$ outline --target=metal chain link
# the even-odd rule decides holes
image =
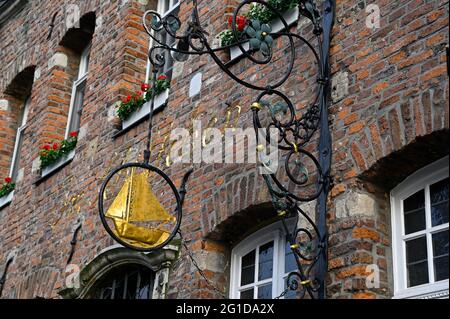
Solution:
[[[278,297],[274,298],[274,300],[277,300],[285,297],[290,290],[290,287],[289,287],[285,289]]]
[[[182,234],[180,230],[178,232],[181,238],[181,242],[187,253],[189,258],[194,266],[197,270],[197,271],[200,275],[212,289],[216,291],[223,299],[228,299],[228,297],[215,285],[208,279],[203,271],[199,266],[190,249],[187,244],[187,243]]]

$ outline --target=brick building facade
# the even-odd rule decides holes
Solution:
[[[183,211],[182,230],[186,244],[210,283],[197,273],[185,249],[178,239],[163,250],[147,255],[132,252],[115,244],[102,227],[98,214],[97,201],[99,188],[111,169],[123,163],[142,160],[148,126],[145,121],[136,123],[126,130],[120,130],[115,113],[117,101],[139,89],[148,76],[147,56],[150,41],[141,23],[143,13],[148,9],[175,10],[182,21],[186,21],[192,9],[191,2],[136,0],[42,1],[0,1],[0,178],[14,175],[15,189],[0,209],[0,275],[9,264],[1,298],[82,298],[96,296],[101,282],[112,276],[110,272],[126,265],[140,265],[138,272],[152,272],[150,298],[204,298],[237,297],[244,292],[233,286],[237,271],[234,261],[247,244],[264,249],[257,239],[276,226],[277,215],[272,207],[267,188],[253,164],[195,164]],[[449,90],[446,48],[448,44],[448,2],[439,0],[361,1],[341,0],[337,4],[331,52],[332,79],[332,100],[330,120],[333,139],[333,189],[329,198],[329,274],[327,280],[328,298],[379,298],[433,296],[448,296],[448,166]],[[173,64],[168,102],[155,116],[152,164],[164,168],[178,187],[189,165],[176,164],[166,167],[169,132],[176,127],[190,128],[194,119],[200,119],[204,127],[212,126],[222,129],[232,124],[227,112],[233,112],[238,127],[252,127],[251,106],[256,92],[243,88],[223,74],[208,56],[201,56]],[[39,152],[42,145],[68,138],[74,113],[80,114],[78,142],[72,157],[51,173],[40,170]],[[298,105],[305,105],[313,93],[309,86],[316,78],[305,49],[299,46],[303,61],[295,67],[293,77],[282,89]],[[200,0],[200,18],[213,39],[226,25],[238,0],[214,1]],[[411,241],[402,232],[402,211],[410,195],[403,189],[423,190],[425,198],[418,204],[427,221]],[[260,83],[278,76],[285,60],[281,54],[275,64],[260,69],[248,61],[239,60],[230,67],[236,74]],[[378,5],[381,19],[379,28],[367,28],[370,4]],[[78,268],[81,272],[81,287],[68,288],[67,280]],[[403,256],[405,242],[408,251],[417,246],[428,252],[423,256]],[[376,267],[381,285],[368,286],[367,277]],[[311,25],[302,20],[292,28],[303,34],[311,31]],[[283,289],[272,274],[272,294],[260,296],[276,297]],[[77,237],[74,253],[67,268],[74,231]],[[77,94],[81,96],[80,112],[73,111]],[[227,105],[243,106],[239,114]],[[201,91],[193,93],[193,77]],[[433,197],[444,194],[434,207]],[[440,215],[441,221],[435,223],[436,210]],[[310,146],[313,152],[316,147],[314,139]],[[314,202],[306,208],[314,210]],[[21,147],[16,146],[20,135]]]

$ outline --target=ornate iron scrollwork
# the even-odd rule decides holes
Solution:
[[[291,31],[290,26],[279,11],[271,5],[272,1],[254,0],[243,0],[235,10],[231,25],[235,40],[233,44],[213,48],[208,39],[208,34],[203,28],[200,22],[197,0],[193,0],[193,11],[183,36],[178,34],[182,27],[180,19],[173,15],[161,16],[157,11],[147,11],[143,17],[143,24],[148,34],[153,40],[155,45],[149,50],[149,58],[153,68],[153,85],[155,85],[157,75],[166,63],[165,52],[169,51],[176,60],[185,62],[190,55],[209,55],[222,71],[239,84],[258,93],[251,108],[253,113],[254,130],[275,128],[280,132],[279,149],[286,153],[283,166],[290,183],[300,188],[311,182],[311,176],[316,175],[315,190],[312,194],[290,191],[288,186],[277,177],[277,171],[263,176],[269,189],[273,204],[283,222],[289,243],[296,257],[298,270],[289,275],[287,281],[289,289],[298,291],[301,297],[318,298],[325,298],[325,278],[327,270],[327,253],[326,200],[331,187],[330,169],[331,163],[331,135],[329,129],[328,114],[330,83],[329,49],[334,18],[335,0],[326,0],[321,2],[321,9],[314,0],[299,0],[295,3],[299,10],[301,16],[311,21],[313,43],[301,35]],[[286,71],[279,80],[264,86],[242,79],[233,73],[226,62],[221,61],[219,53],[237,46],[240,50],[243,57],[255,64],[263,66],[272,62],[274,56],[273,47],[276,38],[285,38],[289,45],[286,55],[290,56]],[[298,108],[280,88],[287,82],[293,72],[296,60],[296,41],[303,43],[311,53],[317,66],[317,89],[313,99],[304,110],[300,116]],[[236,21],[243,8],[250,5],[256,5],[268,10],[282,23],[284,31],[273,32],[269,23],[250,18],[243,32],[238,31]],[[316,200],[316,219],[311,218],[301,207],[300,203],[310,202]],[[316,156],[304,148],[318,131],[320,135]],[[176,48],[168,46],[157,37],[163,31],[178,41]],[[309,226],[290,229],[287,224],[288,218],[295,218],[295,226],[301,218]],[[145,159],[148,166],[154,100],[151,105],[149,138]],[[264,111],[268,111],[269,124],[264,125],[260,115]],[[304,160],[310,161],[315,172],[311,175]],[[269,97],[276,97],[282,102],[272,103]],[[259,147],[262,142],[258,140],[258,151],[264,150]],[[264,138],[270,143],[269,134]]]

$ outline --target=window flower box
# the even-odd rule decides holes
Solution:
[[[288,26],[290,26],[297,22],[299,18],[299,11],[298,7],[288,10],[283,14],[283,18],[284,18]],[[274,19],[270,24],[272,28],[272,33],[280,32],[284,30],[284,25],[281,19]],[[244,54],[239,47],[240,46],[230,47],[230,62],[236,60]],[[247,42],[242,45],[247,52],[249,49],[249,43]]]
[[[143,105],[140,109],[134,112],[130,115],[128,119],[122,121],[122,130],[124,130],[130,127],[136,123],[150,114],[151,102],[151,101],[144,103]],[[169,97],[169,89],[167,89],[155,97],[154,111],[158,110],[158,109],[163,107],[166,103]]]
[[[63,166],[64,166],[74,158],[75,154],[75,150],[71,150],[66,156],[61,157],[58,161],[43,168],[42,167],[41,173],[41,177],[45,177],[51,174]]]
[[[11,203],[12,200],[14,195],[14,191],[13,191],[6,195],[7,196],[0,197],[0,209],[1,209],[10,203]]]

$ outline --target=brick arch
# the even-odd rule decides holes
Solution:
[[[377,186],[384,191],[388,192],[410,175],[416,171],[448,155],[449,153],[449,129],[443,129],[417,138],[411,143],[399,150],[392,153],[381,159],[361,175],[361,179]]]
[[[216,240],[228,240],[225,229],[237,222],[245,225],[247,220],[251,222],[263,221],[274,212],[269,193],[264,180],[254,165],[243,170],[241,174],[237,174],[231,175],[227,174],[218,176],[215,181],[216,186],[211,195],[204,199],[201,209],[201,220],[203,236],[209,238]]]
[[[17,74],[14,78],[6,87],[4,94],[8,95],[13,96],[20,99],[25,99],[31,92],[34,80],[34,76],[36,68],[36,65],[30,65],[25,67],[22,71]]]
[[[26,98],[31,95],[36,67],[34,64],[26,67],[13,78],[7,85],[4,91],[0,95],[0,126],[2,129],[0,136],[0,178],[1,180],[9,174],[9,170],[11,163],[16,137],[17,129],[19,124],[20,110],[23,108]]]
[[[436,85],[416,95],[404,102],[397,104],[377,115],[375,119],[369,120],[367,124],[356,134],[350,137],[348,147],[351,160],[358,173],[360,174],[368,170],[379,161],[419,141],[429,135],[449,128],[449,107],[446,95],[448,90],[444,81],[441,86]]]
[[[79,27],[74,27],[69,29],[64,35],[61,40],[59,44],[64,47],[70,49],[78,54],[81,54],[83,49],[88,45],[92,38],[94,34],[96,27],[96,13],[93,11],[91,11],[86,13],[80,18],[79,23]]]

